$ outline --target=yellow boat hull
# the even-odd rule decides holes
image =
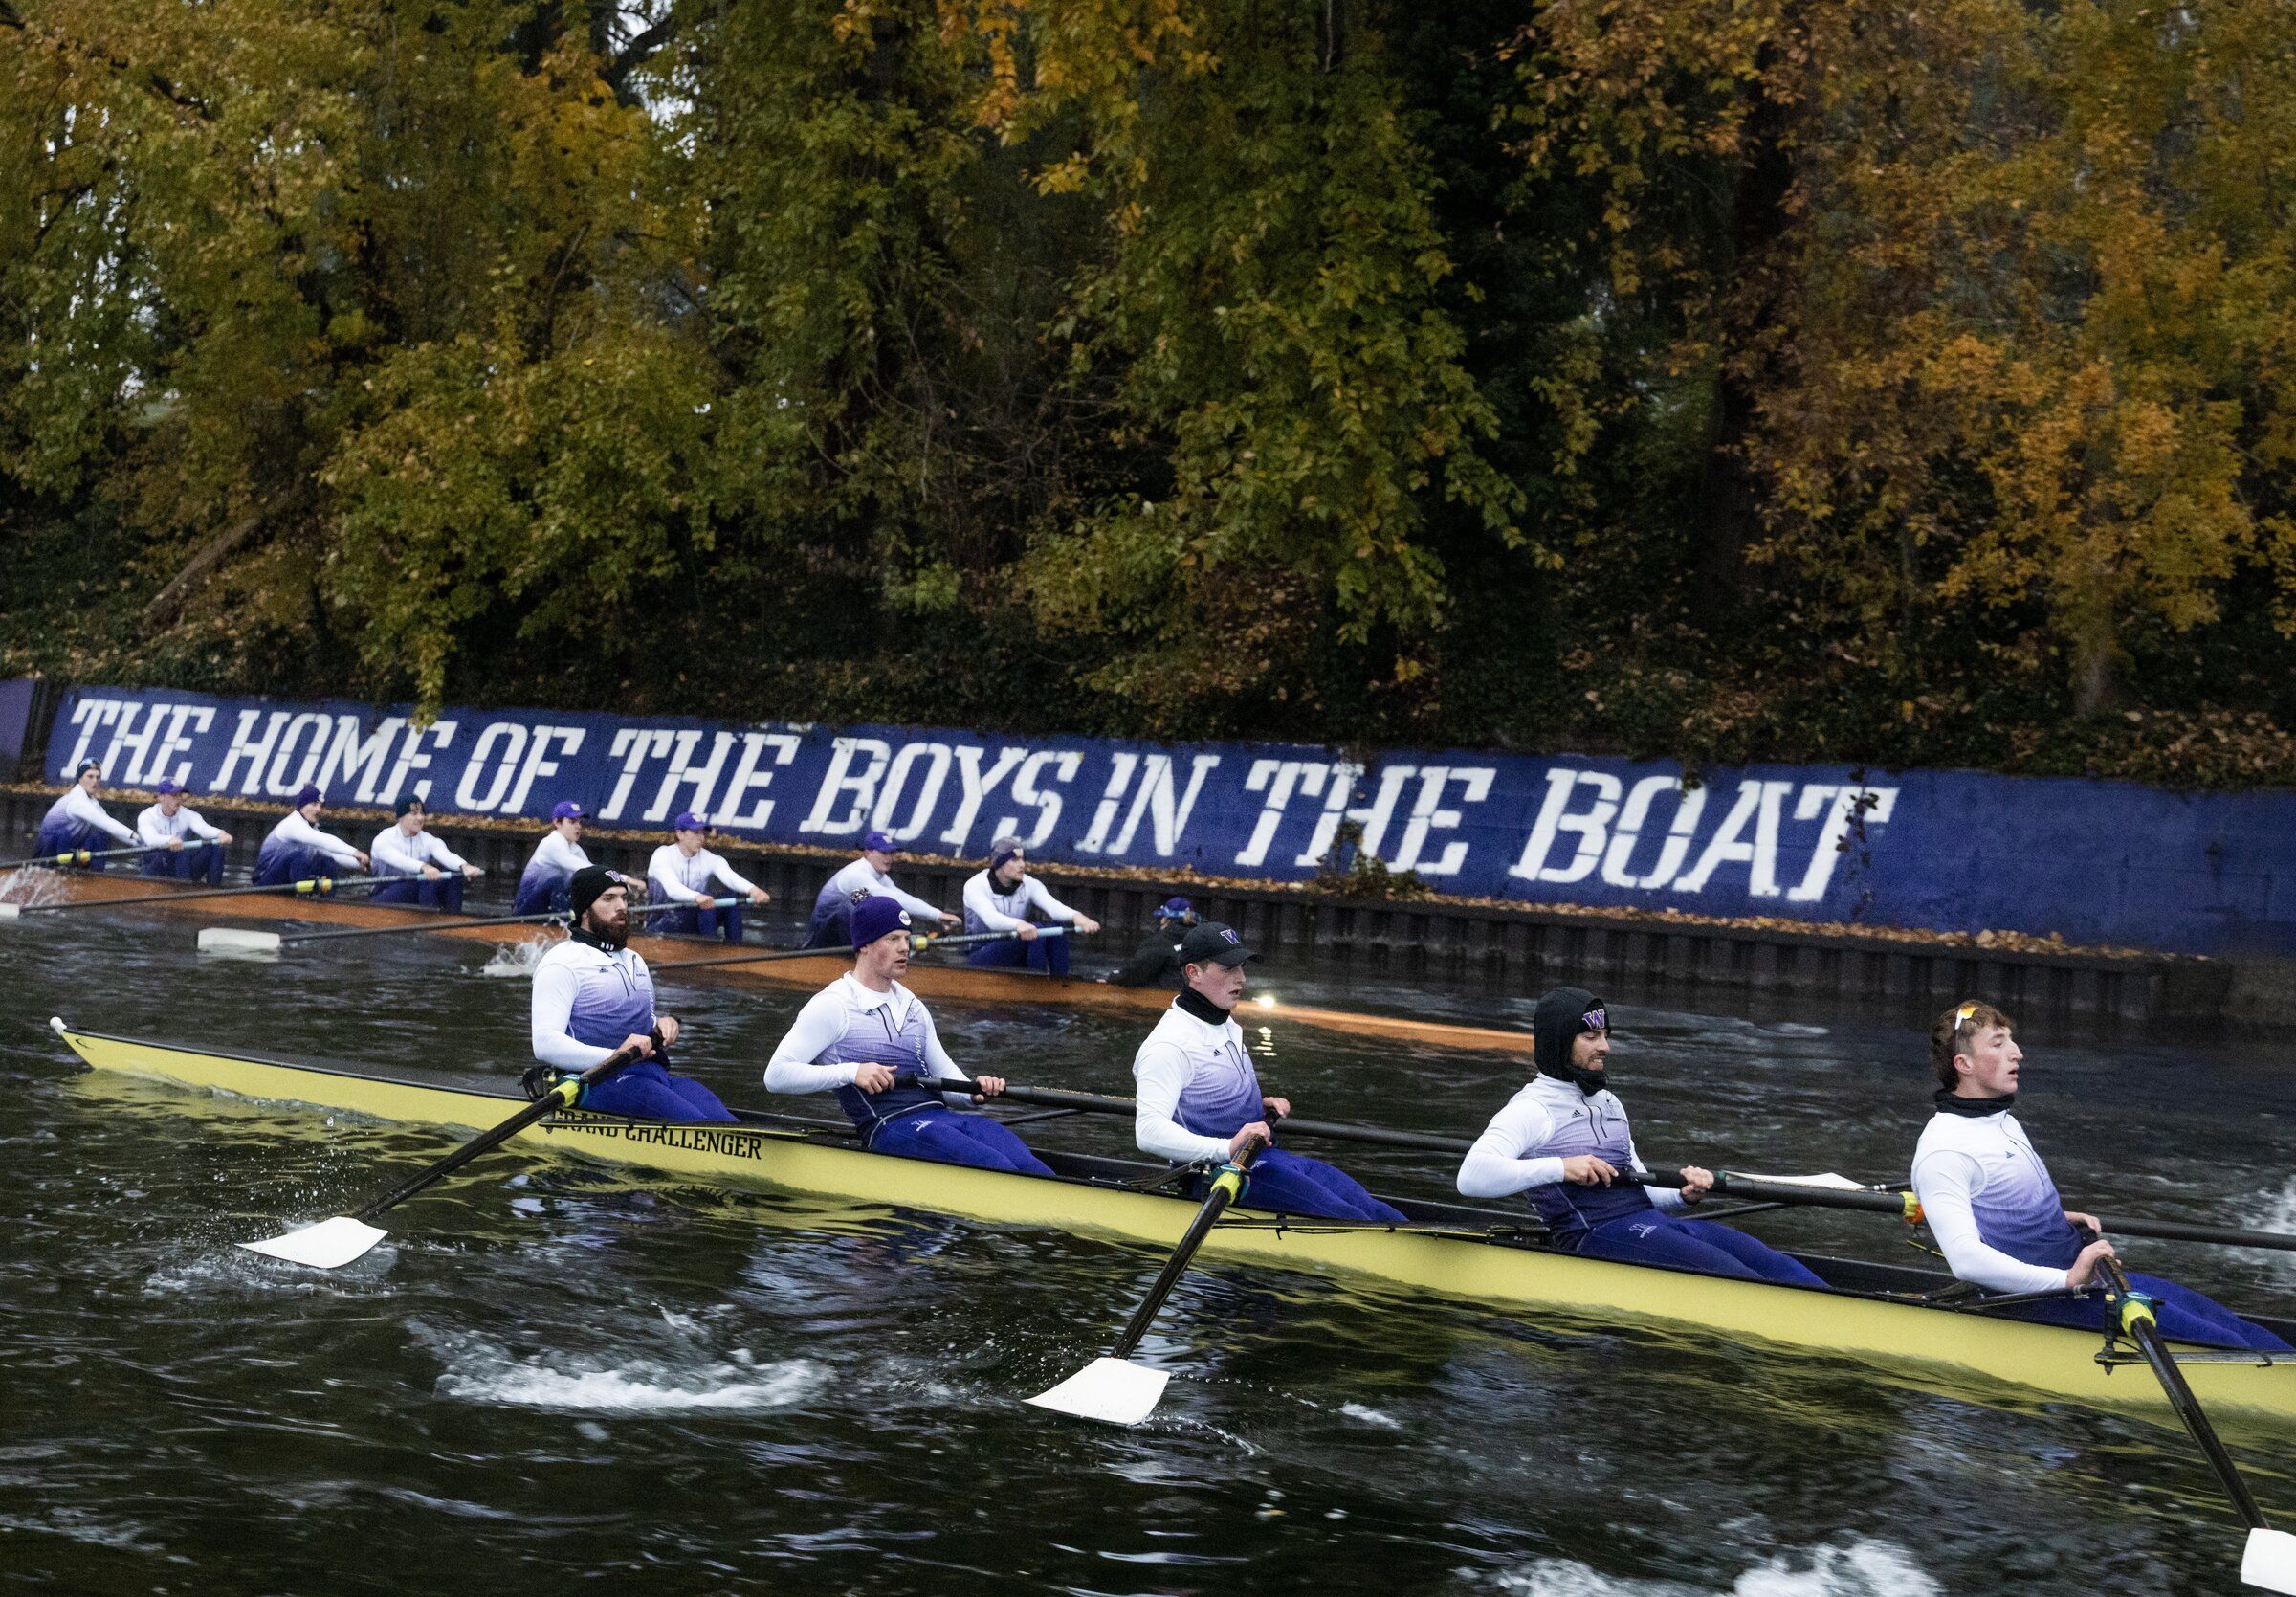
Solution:
[[[2096,1335],[1930,1307],[1865,1294],[1753,1283],[1582,1258],[1450,1227],[1396,1231],[1314,1225],[1280,1228],[1266,1222],[1219,1226],[1203,1247],[1206,1255],[1361,1277],[1447,1298],[1569,1317],[1577,1325],[1623,1320],[1866,1362],[1932,1388],[2013,1400],[2015,1391],[1974,1391],[1969,1377],[2095,1407],[2166,1408],[2149,1371],[2098,1365]],[[521,1134],[519,1142],[703,1182],[753,1182],[802,1194],[1169,1246],[1187,1226],[1193,1203],[1112,1186],[977,1170],[872,1154],[834,1137],[753,1126],[676,1126],[575,1114],[550,1119]],[[477,1130],[500,1123],[520,1098],[341,1068],[269,1061],[65,1030],[62,1036],[88,1066],[254,1099],[300,1103],[392,1121]],[[2209,1407],[2282,1424],[2296,1417],[2296,1364],[2206,1364],[2185,1366],[2196,1391]]]

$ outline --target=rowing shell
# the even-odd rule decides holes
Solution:
[[[1115,1012],[1159,1012],[1171,1006],[1169,988],[1136,988],[1015,970],[936,965],[914,961],[902,978],[904,986],[925,999],[970,1004],[1007,1003],[1020,1000]],[[459,926],[438,912],[342,899],[281,897],[275,902],[256,896],[169,904],[158,897],[139,909],[195,911],[218,919],[307,921],[352,927],[413,926],[436,921],[434,935],[509,945],[561,933],[533,926]],[[1256,1026],[1283,1022],[1370,1036],[1383,1036],[1466,1050],[1531,1051],[1531,1033],[1301,1006],[1252,997],[1241,1011]],[[818,990],[851,967],[850,958],[827,951],[817,958],[712,967],[707,975],[769,987]],[[44,873],[45,901],[113,899],[183,891],[163,880],[123,873]],[[635,936],[629,944],[654,965],[739,951],[715,940]]]
[[[1969,1376],[2100,1407],[2166,1410],[2157,1386],[2142,1367],[2108,1369],[2096,1364],[2100,1336],[1910,1300],[1952,1284],[1932,1272],[1797,1254],[1830,1286],[1814,1288],[1733,1280],[1553,1253],[1519,1235],[1527,1216],[1457,1206],[1397,1201],[1411,1228],[1242,1220],[1214,1229],[1203,1253],[1316,1273],[1369,1277],[1433,1295],[1568,1316],[1578,1322],[1635,1321],[1862,1361],[1966,1396],[2013,1395],[1971,1392]],[[840,1128],[810,1132],[762,1125],[667,1125],[578,1112],[547,1119],[516,1141],[688,1179],[757,1183],[809,1195],[938,1212],[979,1221],[1069,1231],[1168,1247],[1199,1207],[1191,1200],[1129,1189],[1122,1185],[1154,1172],[1145,1164],[1037,1149],[1055,1178],[970,1169],[867,1152]],[[254,1099],[298,1103],[394,1121],[467,1129],[494,1126],[520,1100],[513,1092],[383,1074],[356,1066],[259,1059],[62,1029],[63,1037],[89,1066]],[[2183,1365],[2209,1409],[2296,1420],[2296,1364],[2243,1361]],[[2295,1341],[2296,1322],[2258,1320]]]

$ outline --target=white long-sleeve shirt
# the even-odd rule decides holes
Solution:
[[[755,891],[753,884],[735,872],[720,855],[705,848],[688,857],[674,843],[659,846],[651,857],[647,877],[668,899],[678,902],[695,902],[717,896],[710,890],[714,882],[722,884],[735,893],[744,895]]]
[[[650,1032],[655,1025],[651,978],[643,958],[626,947],[612,953],[570,939],[551,946],[534,969],[530,1011],[530,1044],[535,1059],[572,1074],[585,1071],[610,1056],[629,1034]],[[574,1033],[579,1030],[594,1037],[612,1037],[608,1045],[585,1040]]]
[[[1462,1195],[1483,1199],[1503,1198],[1565,1182],[1564,1162],[1570,1154],[1611,1148],[1605,1156],[1621,1171],[1641,1167],[1624,1111],[1616,1095],[1606,1090],[1588,1097],[1573,1082],[1540,1075],[1520,1090],[1494,1117],[1466,1155],[1456,1180]],[[1644,1189],[1656,1208],[1676,1211],[1687,1207],[1679,1189],[1647,1186]]]
[[[65,817],[94,828],[128,846],[133,846],[143,841],[134,831],[113,817],[82,787],[76,784],[51,806],[44,818],[44,824]]]
[[[2051,1291],[2067,1285],[2068,1269],[2022,1259],[1997,1242],[2026,1252],[2078,1247],[2052,1179],[2011,1112],[1974,1117],[1938,1113],[1924,1130],[1911,1165],[1911,1179],[1924,1216],[1954,1276],[1991,1291],[2006,1293]]]
[[[395,824],[381,831],[373,840],[369,852],[376,875],[417,876],[425,865],[457,873],[466,869],[466,862],[427,831],[418,832],[410,838]]]
[[[210,825],[188,806],[180,806],[173,816],[166,815],[155,803],[139,813],[136,826],[139,840],[144,843],[163,845],[179,838],[216,840],[224,835],[220,830]]]
[[[941,1043],[928,1010],[911,991],[895,981],[888,992],[875,992],[849,971],[809,999],[769,1060],[763,1076],[767,1090],[776,1094],[806,1095],[852,1086],[862,1065],[878,1062],[897,1071],[916,1066],[896,1042],[916,1015],[922,1022],[922,1064],[935,1080],[965,1078]],[[955,1107],[968,1107],[970,1098],[943,1093],[942,1099]],[[869,1026],[867,1021],[879,1009],[887,1011],[882,1026]]]
[[[961,893],[968,932],[1010,932],[1030,921],[1029,910],[1039,911],[1045,920],[1062,924],[1074,923],[1079,913],[1056,899],[1033,875],[1024,875],[1020,886],[1010,893],[999,893],[991,883],[992,871],[984,869],[968,879]]]
[[[542,837],[529,860],[526,870],[529,874],[540,868],[567,878],[591,863],[585,852],[577,844],[571,842],[562,833],[554,830]]]
[[[1215,1097],[1258,1099],[1259,1091],[1240,1027],[1231,1017],[1222,1025],[1213,1026],[1176,1007],[1168,1009],[1136,1053],[1133,1069],[1136,1084],[1136,1144],[1143,1151],[1181,1164],[1226,1161],[1231,1139],[1191,1131],[1179,1118],[1181,1098],[1203,1074],[1212,1083]],[[1247,1111],[1254,1120],[1261,1118],[1256,1102]]]
[[[855,894],[865,891],[875,897],[890,897],[913,916],[935,921],[941,914],[938,907],[896,887],[888,874],[877,870],[867,858],[856,858],[834,874],[825,885],[822,896],[829,902],[850,904]]]
[[[316,828],[297,810],[291,810],[273,828],[266,844],[276,842],[295,847],[319,850],[340,865],[356,868],[359,864],[359,854],[352,844]]]

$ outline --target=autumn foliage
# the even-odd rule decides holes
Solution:
[[[1182,0],[644,0],[638,4],[0,1],[0,668],[198,685],[1130,731],[1610,748],[1689,757],[1950,762],[2219,783],[2296,780],[2296,55],[2285,0],[2040,6],[2006,0],[1555,0],[1544,7]]]

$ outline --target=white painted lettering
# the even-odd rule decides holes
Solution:
[[[1488,797],[1496,774],[1494,767],[1459,767],[1426,766],[1420,772],[1421,788],[1391,866],[1398,871],[1415,871],[1426,876],[1455,876],[1462,868],[1469,847],[1463,839],[1446,842],[1438,860],[1422,861],[1421,854],[1432,832],[1456,829],[1462,817],[1460,810],[1442,808],[1443,790],[1449,782],[1462,784],[1461,803],[1483,803]]]
[[[479,734],[466,764],[454,796],[454,808],[466,813],[494,814],[517,777],[519,760],[529,742],[528,726],[519,721],[497,721],[488,724]],[[495,764],[492,783],[481,792],[479,784],[489,773],[490,762]]]
[[[897,842],[912,842],[928,829],[954,757],[950,745],[938,742],[906,743],[892,762],[871,814],[872,829],[887,831]],[[905,820],[899,818],[902,800],[909,787],[910,778],[920,762],[930,766],[918,783]]]
[[[1044,785],[1049,780],[1064,785],[1072,781],[1082,768],[1083,755],[1077,751],[1044,751],[1031,754],[1012,781],[1012,799],[1017,806],[1038,808],[1034,829],[1022,834],[1019,815],[1004,815],[991,830],[991,837],[1009,833],[1020,835],[1026,849],[1040,849],[1053,833],[1063,808],[1063,794]]]
[[[1740,783],[1737,800],[1689,873],[1673,883],[1672,892],[1700,893],[1722,865],[1744,863],[1749,867],[1748,891],[1755,898],[1777,897],[1780,890],[1776,876],[1778,825],[1782,802],[1797,785],[1790,781],[1765,782],[1748,778]],[[1755,833],[1751,839],[1746,835],[1750,826]]]
[[[772,799],[761,799],[744,811],[742,806],[749,792],[763,790],[771,782],[774,770],[759,768],[770,753],[770,765],[782,767],[792,763],[801,748],[799,739],[791,734],[750,731],[742,734],[743,751],[723,797],[724,826],[760,830],[766,828],[775,806]]]
[[[1000,748],[996,760],[984,776],[980,768],[984,748],[961,743],[955,750],[960,785],[960,802],[949,827],[938,835],[940,842],[963,849],[985,798],[1029,757],[1025,747],[1007,745]]]
[[[1821,810],[1826,816],[1801,881],[1787,893],[1788,901],[1803,903],[1819,901],[1824,898],[1839,861],[1850,851],[1850,835],[1855,826],[1871,827],[1887,823],[1893,812],[1897,787],[1866,788],[1812,785],[1805,787],[1797,806],[1795,819],[1804,821],[1816,819]]]
[[[891,746],[881,739],[840,737],[833,739],[831,760],[810,813],[800,826],[800,832],[844,837],[863,831],[873,801],[876,787],[892,758]]]
[[[1645,890],[1663,887],[1681,871],[1704,810],[1707,790],[1703,786],[1684,793],[1680,777],[1661,775],[1642,779],[1628,792],[1602,860],[1601,879],[1610,885]],[[1657,861],[1648,873],[1638,875],[1629,868],[1652,802],[1661,794],[1671,792],[1676,796],[1675,813]]]

